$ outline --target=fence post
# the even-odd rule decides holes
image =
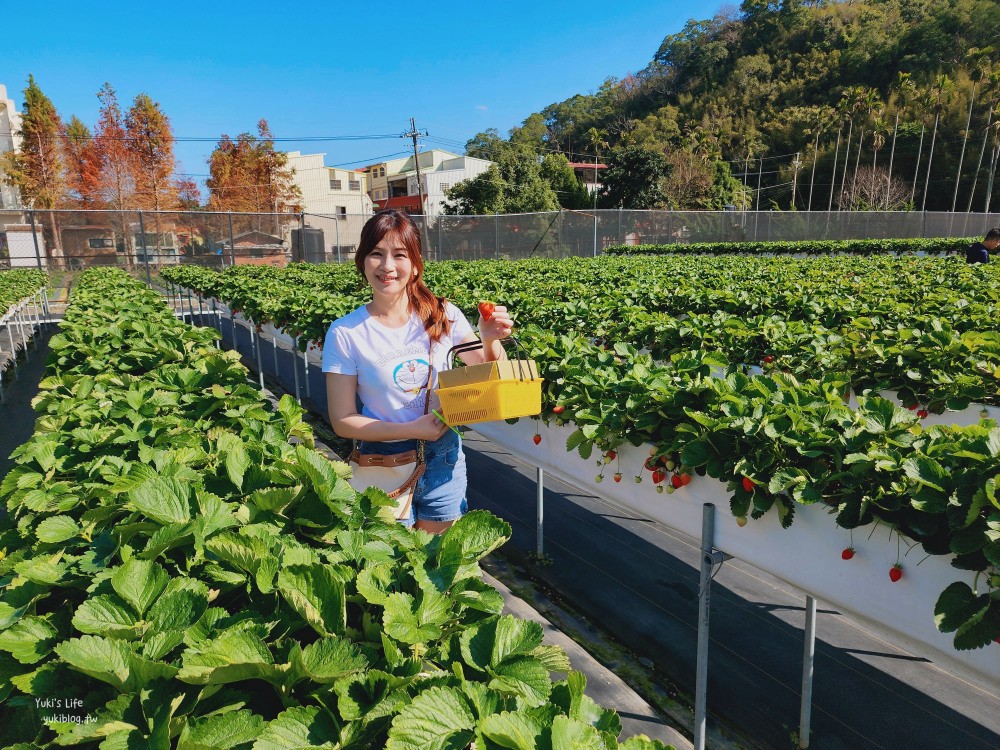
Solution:
[[[139,210],[138,212],[142,249],[143,247],[144,264],[147,280],[147,284],[151,285],[151,275],[148,257],[148,250],[146,244],[143,214],[142,210]]]
[[[299,249],[304,261],[306,257],[306,244],[305,231],[306,227],[305,220],[305,212],[300,212],[299,217],[300,229]],[[325,249],[324,251],[324,261],[325,259]]]
[[[32,234],[38,270],[43,270],[43,265],[41,259],[36,226],[34,208],[29,211],[30,222],[32,230]]]
[[[694,750],[705,750],[706,723],[709,633],[710,609],[710,592],[714,566],[719,560],[719,555],[714,548],[714,504],[704,503],[703,508],[699,597],[699,612],[697,633],[695,703],[694,712]]]
[[[495,212],[495,232],[496,236],[495,243],[495,259],[499,259],[499,212]]]
[[[232,213],[231,211],[228,212],[228,223],[230,242],[230,260],[231,266],[236,266],[235,255],[235,246]]]
[[[339,217],[334,218],[335,224],[335,228],[337,248],[337,260],[338,264],[342,263],[341,249],[340,234],[340,221]]]

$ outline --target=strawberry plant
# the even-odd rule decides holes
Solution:
[[[48,372],[34,405],[39,413],[35,434],[14,453],[16,464],[0,485],[7,513],[0,522],[0,738],[5,745],[163,748],[315,746],[422,748],[428,746],[495,746],[524,728],[554,746],[576,738],[593,746],[616,747],[621,721],[584,695],[585,682],[558,647],[544,646],[541,626],[501,614],[503,599],[481,580],[479,560],[509,538],[510,526],[482,510],[468,513],[440,537],[406,530],[394,521],[389,499],[374,489],[358,495],[346,482],[345,465],[332,463],[313,448],[312,433],[295,401],[285,396],[274,409],[249,382],[235,355],[214,349],[215,331],[184,326],[152,294],[117,270],[83,274],[61,330],[53,339]],[[71,698],[87,720],[53,721],[45,700],[55,695]],[[636,737],[629,748],[663,748],[659,743]],[[551,671],[569,672],[566,679],[553,681]]]
[[[828,255],[805,259],[778,257],[782,250],[744,246],[747,256],[621,257],[427,264],[427,284],[471,314],[482,299],[501,300],[513,313],[522,339],[544,378],[542,416],[574,425],[566,447],[587,459],[627,445],[652,444],[672,476],[663,491],[674,492],[692,472],[704,473],[731,486],[731,510],[737,518],[760,518],[773,509],[784,527],[793,526],[797,505],[824,503],[841,527],[851,529],[885,521],[931,554],[953,555],[956,568],[991,575],[1000,561],[1000,507],[993,484],[1000,471],[1000,437],[992,421],[969,427],[922,427],[921,417],[974,404],[1000,404],[1000,318],[995,314],[1000,285],[999,267],[972,268],[956,257],[889,256],[903,246],[879,243],[832,247],[835,253],[857,252],[864,257],[829,254],[831,247],[815,245],[804,250]],[[294,266],[281,271],[236,267],[198,284],[219,291],[229,304],[311,340],[321,338],[333,317],[366,301],[353,268],[336,266]],[[956,597],[943,597],[948,624],[967,616],[955,629],[957,646],[984,645],[1000,633],[994,618],[955,604]],[[906,249],[937,253],[941,244],[907,241]],[[895,391],[893,402],[879,397],[881,391]]]

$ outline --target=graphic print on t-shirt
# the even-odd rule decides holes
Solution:
[[[393,380],[397,387],[403,392],[417,395],[426,387],[429,371],[429,363],[423,359],[409,359],[397,365],[392,374]]]

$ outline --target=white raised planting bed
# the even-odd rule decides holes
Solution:
[[[650,472],[643,469],[652,445],[619,447],[618,460],[605,467],[604,481],[596,483],[598,451],[588,461],[566,450],[566,440],[575,429],[573,425],[547,426],[538,420],[521,419],[514,425],[498,422],[474,424],[470,427],[515,455],[563,481],[700,540],[705,502],[716,505],[714,548],[757,567],[866,624],[885,639],[927,659],[993,692],[1000,683],[1000,643],[972,651],[956,651],[950,634],[939,633],[934,623],[934,607],[941,592],[956,580],[972,585],[975,573],[950,567],[951,556],[927,556],[919,545],[906,552],[913,541],[899,538],[887,525],[870,526],[853,531],[854,559],[842,561],[841,551],[852,544],[849,531],[838,526],[826,505],[796,506],[796,516],[790,528],[781,528],[776,509],[740,528],[731,513],[725,484],[709,477],[694,476],[693,481],[671,494],[656,492]],[[903,578],[894,584],[887,573],[898,560],[903,566]],[[616,469],[624,476],[619,484],[612,479]],[[533,443],[536,428],[542,439],[538,446]],[[634,483],[635,475],[642,475],[643,483]]]

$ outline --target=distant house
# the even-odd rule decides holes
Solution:
[[[339,218],[349,215],[371,215],[372,203],[367,191],[365,171],[325,166],[325,154],[302,154],[296,150],[286,153],[288,160],[287,166],[293,170],[293,180],[302,193],[301,206],[305,213],[333,216]]]
[[[17,151],[20,147],[20,140],[18,134],[21,127],[21,116],[13,100],[9,99],[5,85],[0,85],[0,154],[9,151]],[[23,209],[18,188],[5,182],[3,172],[0,170],[0,210]]]
[[[589,193],[593,193],[600,190],[603,184],[599,174],[603,171],[607,169],[607,165],[602,163],[570,162],[569,167],[573,169],[575,175],[584,185]]]
[[[369,165],[364,168],[368,176],[369,192],[376,210],[387,208],[399,208],[415,215],[421,213],[421,193],[428,216],[435,216],[441,213],[446,199],[447,190],[459,182],[473,178],[486,171],[490,167],[491,161],[456,154],[438,149],[418,153],[422,184],[418,190],[416,168],[413,156]]]
[[[219,244],[218,252],[222,255],[225,265],[233,262],[237,265],[251,265],[283,267],[288,263],[287,249],[281,238],[258,230],[252,230],[233,236],[234,251],[228,239]]]
[[[75,269],[103,265],[119,265],[119,259],[124,253],[124,248],[119,252],[113,227],[97,225],[85,226],[60,226],[61,243],[68,269]]]

